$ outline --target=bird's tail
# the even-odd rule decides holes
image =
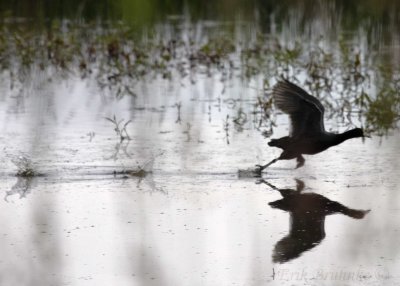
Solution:
[[[276,147],[283,149],[285,149],[285,146],[287,146],[289,142],[289,138],[288,136],[277,139],[272,139],[268,144],[269,146]]]

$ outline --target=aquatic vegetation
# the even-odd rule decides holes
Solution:
[[[395,128],[399,120],[400,108],[398,104],[387,106],[382,101],[381,92],[386,93],[385,89],[389,80],[396,82],[395,74],[399,74],[399,67],[369,52],[379,40],[373,40],[360,46],[357,33],[350,36],[339,30],[327,35],[314,37],[299,28],[294,35],[287,35],[284,24],[274,33],[267,33],[252,22],[215,23],[189,22],[183,19],[167,22],[162,25],[155,25],[141,33],[135,26],[125,22],[62,21],[54,19],[43,29],[33,29],[24,24],[12,25],[5,22],[0,24],[0,71],[14,92],[29,87],[31,81],[40,81],[37,85],[56,80],[61,81],[75,77],[94,83],[105,94],[118,98],[129,96],[137,97],[144,96],[139,90],[138,85],[151,84],[155,79],[170,82],[179,82],[183,85],[196,83],[199,78],[210,77],[218,78],[222,84],[221,96],[225,96],[234,79],[239,79],[245,88],[252,82],[263,82],[256,86],[262,93],[254,104],[254,111],[243,110],[239,120],[252,118],[253,127],[268,136],[273,132],[273,112],[269,87],[284,77],[304,87],[325,105],[327,117],[341,118],[347,124],[352,124],[347,118],[357,114],[359,120],[371,126],[370,131],[380,136],[391,128]],[[130,138],[123,125],[128,123],[117,122],[115,118],[107,118],[112,122],[121,141]],[[177,110],[177,123],[181,123],[180,102],[176,104]],[[233,104],[228,100],[219,98],[219,104]],[[236,130],[241,131],[240,124],[233,121]],[[381,110],[379,117],[376,108],[378,104]],[[39,70],[40,78],[34,77]],[[235,121],[235,114],[230,117]],[[308,41],[300,41],[301,37]]]
[[[113,118],[105,117],[105,119],[112,123],[114,126],[114,130],[119,138],[121,143],[122,142],[125,140],[131,140],[131,139],[126,129],[129,123],[131,123],[131,120],[124,122],[125,120],[124,119],[118,120],[117,119],[115,115],[114,114]]]
[[[177,109],[177,116],[176,123],[179,123],[180,124],[182,120],[181,119],[181,102],[179,102],[175,104],[175,106]]]
[[[90,132],[86,134],[89,138],[89,143],[90,141],[91,143],[94,138],[96,134],[95,132]]]
[[[273,100],[272,97],[270,97],[266,99],[262,97],[257,97],[257,101],[254,105],[254,109],[253,113],[254,117],[253,122],[254,128],[260,131],[261,131],[264,137],[268,137],[272,135],[273,133],[273,128],[275,125],[273,118],[273,114],[272,105]]]
[[[376,98],[368,101],[368,108],[366,114],[366,121],[367,127],[371,132],[375,132],[379,135],[386,135],[388,131],[396,127],[397,122],[400,120],[399,108],[400,102],[400,95],[398,91],[390,89],[385,89],[379,92]]]
[[[227,145],[229,145],[230,144],[229,137],[230,122],[229,118],[229,114],[228,113],[226,117],[223,121],[223,128],[225,132],[225,137]]]

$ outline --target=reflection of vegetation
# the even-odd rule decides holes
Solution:
[[[106,159],[112,159],[115,161],[119,159],[121,151],[122,151],[122,155],[128,158],[131,158],[131,156],[128,151],[128,149],[130,141],[129,140],[127,141],[120,141],[115,145],[113,154],[109,157]]]

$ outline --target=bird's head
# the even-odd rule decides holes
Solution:
[[[365,131],[361,128],[354,128],[352,131],[352,132],[355,138],[356,137],[365,137],[364,132]]]
[[[364,139],[365,137],[370,138],[370,136],[366,134],[365,133],[364,129],[360,128],[356,128],[352,129],[344,133],[348,133],[349,137],[351,138],[355,138],[360,137]]]
[[[371,138],[371,136],[370,136],[366,134],[365,135],[364,129],[360,128],[355,128],[351,130],[350,129],[351,135],[351,137],[355,138],[357,137],[361,137],[364,143],[364,139],[367,138]]]

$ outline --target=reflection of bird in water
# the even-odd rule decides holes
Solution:
[[[272,95],[274,99],[276,107],[289,115],[291,123],[291,130],[290,135],[277,139],[272,139],[267,145],[281,148],[283,151],[279,157],[264,165],[258,165],[257,173],[259,173],[265,168],[279,160],[287,160],[297,158],[297,168],[303,166],[305,161],[301,154],[315,154],[323,151],[331,147],[339,144],[348,139],[359,137],[364,137],[363,130],[360,128],[351,129],[343,133],[336,134],[325,131],[323,118],[324,114],[324,108],[319,100],[309,94],[301,88],[286,80],[277,83],[273,89]]]
[[[283,210],[290,213],[290,229],[289,234],[276,243],[273,255],[273,262],[283,263],[300,256],[303,252],[311,249],[320,243],[325,237],[325,216],[333,214],[340,213],[355,219],[361,219],[370,211],[351,209],[335,201],[332,201],[321,195],[314,193],[300,193],[304,188],[304,182],[296,179],[297,185],[297,190],[287,189],[279,189],[264,180],[261,181],[275,190],[279,191],[283,198],[279,200],[269,203],[271,207]]]

